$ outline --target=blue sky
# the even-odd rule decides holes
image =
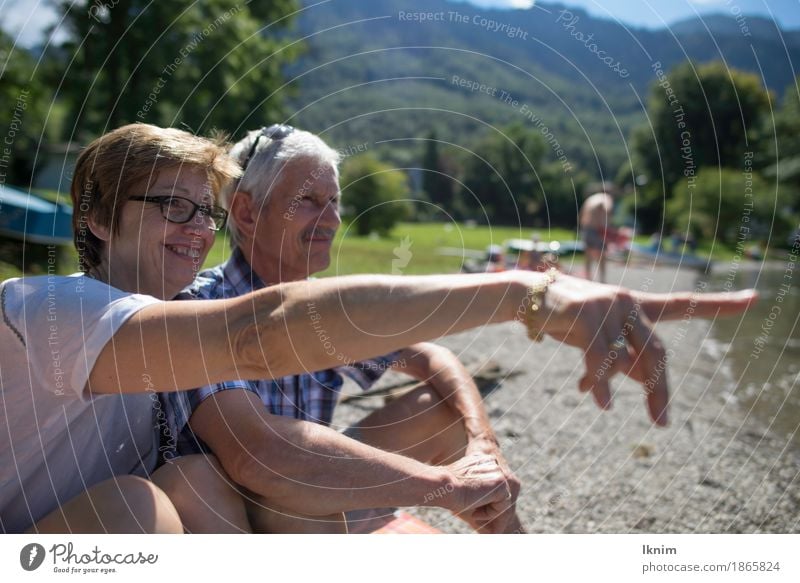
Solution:
[[[756,14],[777,20],[784,28],[800,28],[800,0],[565,0],[559,2],[571,7],[578,6],[597,16],[619,20],[629,25],[652,27],[661,27],[677,21],[700,14],[719,13],[735,16],[740,13],[745,15]],[[43,30],[56,21],[56,13],[46,0],[0,0],[0,27],[13,35],[21,45],[30,46],[41,42]],[[534,4],[533,0],[450,0],[455,1],[467,1],[475,6],[501,8],[527,8]],[[424,6],[424,0],[409,0],[409,6]]]

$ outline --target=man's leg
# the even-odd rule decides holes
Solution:
[[[592,279],[591,268],[591,243],[589,235],[585,228],[581,228],[581,232],[580,233],[584,248],[585,272],[585,277],[590,280]]]
[[[389,402],[360,421],[349,433],[364,443],[383,450],[398,453],[432,465],[443,465],[451,463],[464,455],[467,440],[462,421],[447,403],[443,402],[436,391],[426,385]]]
[[[392,400],[382,408],[375,411],[344,432],[348,436],[371,446],[410,457],[429,464],[440,465],[452,462],[463,456],[466,443],[466,435],[461,421],[433,389],[425,386]],[[364,509],[346,513],[350,531],[356,533],[369,533],[391,521],[394,508]]]
[[[606,278],[606,261],[605,250],[600,252],[598,260],[598,264],[599,282],[602,283],[606,283],[607,279]]]
[[[184,531],[177,511],[165,493],[153,483],[145,479],[130,475],[126,475],[107,480],[96,485],[71,500],[36,523],[29,531],[44,534],[70,533],[75,534],[106,533],[143,533],[178,534]]]
[[[592,251],[586,248],[585,253],[585,260],[586,278],[589,280],[594,280],[593,268],[592,261]]]
[[[344,513],[339,513],[327,516],[309,516],[278,508],[260,496],[251,493],[245,497],[249,519],[254,531],[258,533],[313,534],[347,534],[348,530]]]
[[[372,413],[359,422],[350,432],[352,436],[371,446],[401,454],[432,465],[444,465],[454,462],[465,454],[467,439],[462,420],[440,397],[436,391],[429,387],[423,386],[392,401],[382,408]],[[509,520],[507,532],[525,533],[520,521],[516,514]]]
[[[177,458],[165,464],[152,475],[153,482],[163,489],[177,509],[186,531],[194,534],[243,533],[253,532],[248,519],[245,503],[237,486],[230,479],[214,456],[201,454],[196,454]]]

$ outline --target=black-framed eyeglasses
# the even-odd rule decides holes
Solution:
[[[242,173],[245,172],[252,158],[256,151],[257,146],[261,138],[265,137],[275,141],[278,141],[283,139],[295,131],[296,131],[294,127],[286,124],[274,124],[270,126],[261,128],[255,140],[254,140],[242,165]]]
[[[224,228],[228,217],[228,211],[221,207],[215,205],[199,204],[185,197],[169,195],[157,196],[130,196],[128,200],[154,203],[159,204],[163,218],[173,223],[184,224],[192,220],[199,210],[201,219],[205,220],[205,217],[210,217],[213,225],[208,228],[213,231],[218,231]]]

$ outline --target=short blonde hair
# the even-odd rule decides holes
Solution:
[[[112,233],[118,228],[121,205],[132,195],[131,188],[144,182],[148,186],[157,180],[159,173],[165,170],[186,166],[202,169],[206,172],[216,200],[223,187],[240,175],[239,167],[227,154],[223,140],[212,140],[196,136],[188,132],[172,128],[162,128],[147,124],[137,123],[124,126],[110,132],[95,140],[84,149],[77,161],[71,186],[74,243],[79,255],[80,269],[85,272],[100,263],[104,243],[92,233],[87,224],[89,217],[96,223],[109,228]]]

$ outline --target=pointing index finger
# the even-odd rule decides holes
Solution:
[[[629,337],[630,344],[637,354],[637,366],[641,368],[644,389],[646,394],[648,410],[653,421],[660,426],[665,426],[668,420],[667,411],[668,402],[667,361],[667,353],[660,340],[656,335],[650,322],[645,314],[640,314],[639,318],[632,322]]]
[[[684,292],[660,294],[652,293],[636,293],[637,300],[642,306],[644,312],[651,321],[680,319],[689,314],[696,317],[705,318],[735,315],[743,312],[759,299],[757,291],[751,289],[735,292],[724,292],[702,293]]]

